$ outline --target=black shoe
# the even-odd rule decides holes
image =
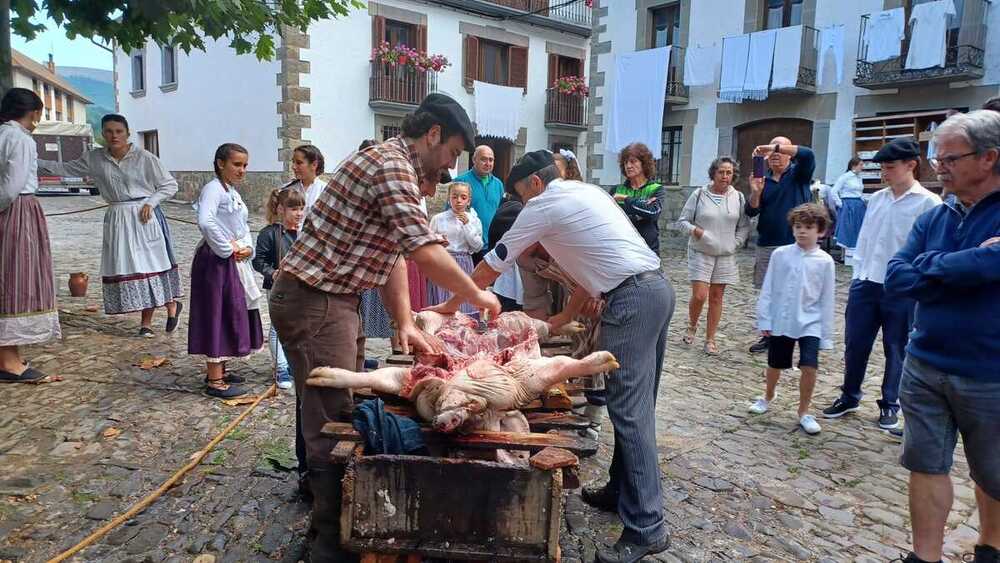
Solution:
[[[972,559],[972,563],[1000,563],[1000,550],[994,547],[987,545],[976,545],[974,549],[974,558]],[[969,560],[963,556],[963,557],[964,562]]]
[[[174,316],[168,316],[165,329],[165,332],[170,333],[174,331],[177,327],[179,323],[181,313],[183,309],[183,305],[180,301],[176,301],[175,312]]]
[[[905,558],[900,557],[890,561],[889,563],[901,562],[904,563],[942,563],[941,559],[935,562],[925,561],[917,557],[914,553],[910,552]]]
[[[618,495],[610,491],[608,485],[602,486],[594,486],[584,487],[581,491],[581,497],[584,502],[598,509],[610,512],[617,512],[618,508]]]
[[[894,428],[884,430],[891,440],[902,443],[903,439],[904,430],[901,426],[898,425]]]
[[[214,387],[210,385],[206,385],[205,394],[211,397],[222,399],[229,399],[239,397],[247,394],[247,390],[242,386],[231,384],[224,388]]]
[[[226,373],[222,379],[222,381],[228,384],[241,384],[246,382],[245,378],[236,374]],[[205,379],[205,383],[208,384],[208,378],[206,375]]]
[[[881,400],[877,401],[880,413],[878,420],[878,426],[883,429],[886,430],[897,428],[899,424],[896,408]]]
[[[669,535],[665,535],[662,539],[652,544],[646,545],[637,545],[621,540],[611,547],[598,550],[596,556],[596,561],[600,563],[633,563],[641,561],[645,556],[660,553],[667,550],[670,546],[670,540]]]
[[[146,338],[152,338],[155,336],[154,332],[151,328],[147,327],[142,327],[139,329],[138,336]]]
[[[47,375],[33,368],[28,367],[19,375],[6,371],[0,370],[0,383],[36,383],[48,376]]]
[[[749,348],[749,352],[754,353],[762,353],[767,352],[769,345],[770,336],[761,336],[760,340]]]
[[[850,404],[841,397],[836,400],[831,406],[823,410],[822,413],[825,418],[838,418],[848,413],[860,410],[860,404]]]

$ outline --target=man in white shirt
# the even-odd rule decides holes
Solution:
[[[524,155],[510,173],[505,187],[526,202],[512,227],[478,265],[472,276],[479,287],[487,287],[504,271],[511,269],[523,251],[540,241],[555,262],[579,284],[565,310],[548,321],[558,326],[573,318],[589,298],[602,298],[606,304],[602,313],[598,348],[613,353],[622,366],[606,379],[607,409],[615,430],[615,449],[608,484],[585,495],[584,500],[607,510],[617,510],[625,526],[620,539],[612,548],[597,551],[597,562],[634,562],[648,555],[665,551],[670,543],[665,521],[655,434],[655,403],[663,361],[668,325],[674,309],[674,291],[660,269],[659,257],[650,250],[618,204],[599,187],[561,179],[550,152],[536,151]],[[436,310],[447,313],[458,308],[453,299]]]
[[[922,186],[914,177],[920,163],[920,147],[912,138],[898,138],[885,145],[874,156],[873,161],[881,163],[883,180],[888,186],[874,194],[870,199],[860,231],[854,256],[854,273],[845,313],[845,370],[841,396],[822,413],[827,418],[836,418],[858,410],[863,396],[862,387],[871,351],[878,332],[882,330],[885,367],[882,385],[882,397],[877,402],[879,409],[878,426],[886,430],[898,427],[899,389],[909,332],[912,327],[915,302],[911,299],[886,297],[883,288],[888,262],[905,243],[916,217],[942,202],[939,197]]]

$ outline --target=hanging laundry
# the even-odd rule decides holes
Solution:
[[[757,32],[751,34],[749,46],[749,52],[746,75],[743,88],[743,98],[759,101],[767,99],[775,52],[776,30],[766,30]]]
[[[864,43],[866,50],[866,54],[863,60],[870,63],[878,62],[899,57],[901,53],[901,43],[905,35],[905,13],[902,7],[870,14],[865,28]]]
[[[746,76],[749,56],[750,35],[746,34],[738,36],[723,38],[722,60],[722,68],[720,82],[720,98],[732,102],[742,102],[744,98],[743,89]]]
[[[502,86],[478,81],[474,81],[476,123],[479,135],[503,138],[513,141],[517,140],[520,124],[519,114],[523,96],[523,88]]]
[[[685,86],[705,86],[714,84],[715,78],[715,69],[718,65],[718,47],[714,44],[709,47],[688,47],[685,52],[684,71],[684,77],[683,81]]]
[[[937,155],[936,150],[936,142],[933,136],[934,131],[936,130],[938,126],[937,122],[931,122],[927,129],[927,131],[931,133],[931,137],[928,143],[927,154],[927,158],[928,160],[936,158]]]
[[[655,154],[661,154],[662,130],[668,70],[671,46],[661,48],[644,50],[616,56],[614,85],[607,139],[607,149],[616,153],[629,144],[635,142],[642,142]]]
[[[841,24],[827,27],[820,30],[818,44],[817,82],[817,86],[824,85],[826,75],[825,70],[828,58],[831,58],[836,70],[836,80],[835,85],[840,85],[843,79],[845,51],[845,26]]]
[[[911,39],[905,66],[906,69],[921,69],[946,66],[947,35],[950,17],[958,15],[952,0],[938,0],[933,2],[915,5],[912,10],[910,21],[912,25]]]
[[[798,82],[798,77],[800,68],[803,36],[803,25],[779,28],[776,35],[771,90],[778,90],[795,88]]]

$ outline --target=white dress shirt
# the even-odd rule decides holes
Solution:
[[[884,283],[888,262],[904,246],[914,221],[923,213],[941,203],[940,197],[926,189],[919,182],[915,182],[902,196],[896,198],[889,186],[872,195],[868,202],[865,216],[858,236],[857,245],[853,255],[854,279],[870,281],[880,284]]]
[[[482,225],[474,209],[470,208],[467,211],[468,222],[463,224],[451,209],[446,210],[433,216],[430,221],[430,227],[432,231],[444,235],[448,241],[447,250],[452,253],[460,253],[473,254],[483,248]]]
[[[204,239],[215,254],[221,258],[228,258],[233,252],[231,241],[238,241],[243,246],[253,246],[245,244],[249,237],[248,210],[239,193],[230,186],[227,190],[217,178],[202,187],[196,207],[198,218],[198,225]]]
[[[35,142],[29,131],[16,121],[8,121],[0,125],[0,211],[6,209],[18,195],[35,193],[38,187],[37,174],[37,150]]]
[[[510,229],[484,258],[491,268],[501,273],[513,267],[517,258],[534,243],[541,242],[554,261],[593,297],[614,289],[632,275],[660,269],[660,258],[651,251],[623,211],[608,193],[596,186],[576,181],[556,180],[549,184],[541,194],[528,201]]]
[[[806,252],[795,243],[777,248],[772,254],[758,302],[757,313],[758,328],[762,331],[769,331],[774,335],[796,339],[808,336],[819,337],[821,349],[833,349],[833,337],[835,286],[835,266],[832,258],[818,247]]]

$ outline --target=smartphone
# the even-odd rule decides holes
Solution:
[[[762,156],[753,156],[753,170],[752,174],[754,178],[763,178],[765,175],[765,158]]]

